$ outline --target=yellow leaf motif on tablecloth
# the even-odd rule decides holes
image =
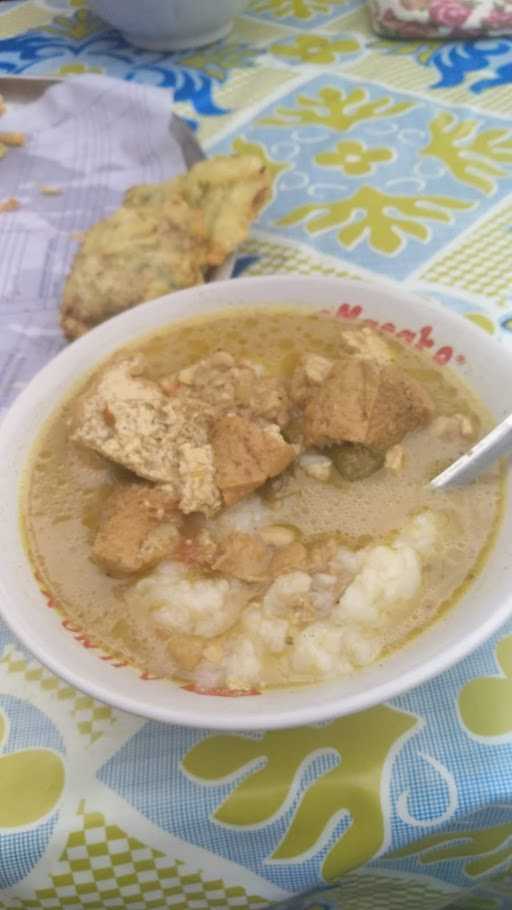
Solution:
[[[378,50],[389,51],[393,57],[407,56],[412,59],[416,58],[420,62],[425,65],[429,63],[434,53],[444,44],[443,40],[438,40],[431,38],[427,40],[419,40],[407,39],[407,41],[398,42],[394,39],[383,39],[371,40],[370,47]],[[433,0],[427,0],[428,4]]]
[[[255,56],[254,51],[240,45],[219,44],[205,51],[195,51],[182,57],[180,65],[186,68],[199,71],[220,82],[224,82],[230,70],[240,69],[251,65]]]
[[[381,799],[381,788],[383,769],[392,747],[416,726],[416,717],[386,706],[380,706],[362,713],[339,719],[324,726],[267,732],[259,740],[237,735],[211,735],[190,749],[183,762],[184,770],[202,783],[216,783],[245,770],[250,772],[232,791],[215,813],[215,820],[230,826],[251,827],[272,820],[293,797],[294,787],[304,767],[321,752],[335,754],[339,761],[337,766],[321,774],[303,792],[284,837],[273,852],[272,860],[289,861],[321,846],[324,834],[332,822],[344,815],[350,817],[349,825],[330,848],[321,868],[325,879],[330,880],[369,861],[381,849],[384,839],[384,823]]]
[[[430,835],[387,856],[387,859],[395,860],[417,855],[422,865],[429,865],[458,860],[464,860],[463,867],[466,875],[473,877],[489,873],[505,862],[512,860],[512,844],[509,840],[512,836],[512,821],[479,830],[456,830]]]
[[[52,23],[44,28],[45,34],[51,34],[73,39],[79,41],[105,29],[105,23],[88,9],[83,9],[79,8],[72,16],[56,16],[52,21]]]
[[[38,882],[45,873],[48,877],[45,887],[39,887],[31,894],[29,885],[24,885],[21,899],[2,901],[0,891],[0,910],[103,910],[131,910],[135,908],[147,910],[238,910],[261,910],[268,905],[268,900],[247,890],[243,884],[231,884],[219,876],[213,879],[206,872],[152,847],[106,819],[102,812],[87,811],[82,800],[77,813],[82,817],[80,826],[69,832],[58,860],[49,870],[47,862],[40,870]]]
[[[89,73],[101,74],[104,71],[100,68],[102,67],[94,66],[89,67],[83,64],[75,63],[61,65],[57,71],[58,75],[79,75]]]
[[[278,107],[274,116],[263,119],[259,122],[264,125],[289,127],[303,125],[328,127],[337,131],[347,131],[357,124],[364,121],[398,116],[411,110],[416,104],[409,102],[393,102],[393,98],[386,96],[371,100],[367,90],[359,87],[348,93],[343,90],[327,87],[320,90],[317,95],[312,97],[305,95],[298,96],[296,106],[292,108]]]
[[[351,250],[366,238],[373,249],[381,254],[392,255],[398,253],[405,245],[407,235],[421,242],[427,242],[430,238],[430,228],[422,221],[429,220],[451,224],[454,212],[471,208],[473,204],[445,196],[402,196],[388,194],[376,188],[364,185],[351,196],[331,202],[309,203],[298,207],[279,220],[279,225],[292,225],[305,221],[307,233],[316,234],[343,225],[337,236],[341,244]]]
[[[277,56],[292,59],[297,59],[305,63],[316,64],[322,64],[335,62],[338,55],[344,55],[356,52],[360,49],[360,43],[355,37],[334,40],[320,35],[298,36],[291,44],[274,44],[270,50]]]
[[[467,683],[462,689],[459,696],[459,710],[463,722],[470,732],[476,735],[493,737],[512,733],[512,634],[501,640],[498,644],[496,650],[496,658],[503,675],[499,676],[478,677]]]
[[[31,748],[0,755],[0,829],[9,829],[32,824],[43,819],[56,808],[64,786],[64,766],[61,758],[52,751],[44,748]],[[5,746],[7,727],[5,716],[0,709],[0,747]]]
[[[442,162],[456,179],[488,195],[492,194],[496,188],[496,179],[507,175],[507,168],[512,167],[512,135],[510,130],[496,128],[478,131],[478,121],[470,119],[466,120],[459,119],[455,114],[446,111],[439,114],[430,122],[430,141],[420,153],[425,156],[433,156]]]
[[[512,897],[512,869],[509,867],[502,872],[494,876],[486,882],[487,886],[492,889],[493,893],[508,897]],[[502,910],[503,906],[500,900],[499,906],[499,910]]]
[[[342,172],[349,176],[358,176],[375,173],[377,164],[393,160],[394,154],[391,149],[384,147],[368,148],[365,143],[357,140],[346,140],[338,143],[333,151],[319,153],[315,157],[315,161],[322,166],[339,168]]]
[[[491,318],[480,313],[465,313],[464,315],[466,319],[467,319],[489,334],[494,334],[496,330],[496,327]]]
[[[308,20],[316,15],[330,13],[335,7],[346,5],[349,0],[253,0],[250,8],[250,12],[255,13],[271,13],[277,18],[284,18],[293,17],[304,20]]]
[[[116,716],[113,709],[76,690],[59,679],[35,661],[28,659],[16,649],[15,644],[7,647],[0,660],[0,664],[10,674],[18,675],[23,682],[37,687],[47,694],[52,696],[60,702],[67,705],[67,710],[75,722],[78,733],[85,737],[91,745],[105,735],[116,722]]]

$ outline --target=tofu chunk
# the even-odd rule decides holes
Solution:
[[[140,375],[145,365],[143,356],[134,356],[116,362],[102,372],[99,377],[80,399],[73,440],[124,466],[143,478],[157,482],[176,484],[179,475],[175,441],[182,436],[184,418],[164,394],[158,385]]]
[[[397,368],[372,362],[363,358],[349,356],[339,360],[323,384],[311,393],[304,413],[304,436],[307,445],[321,446],[344,442],[360,443],[379,449],[387,449],[401,441],[407,433],[427,423],[433,412],[432,402],[419,383]]]
[[[132,484],[116,489],[107,501],[102,520],[93,545],[93,558],[108,574],[116,576],[128,575],[151,567],[170,554],[178,541],[180,519],[176,509],[176,504],[166,492],[161,489],[141,484]]]
[[[283,381],[277,377],[267,376],[255,376],[254,372],[247,368],[243,370],[238,370],[235,388],[235,400],[237,408],[250,418],[260,418],[275,423],[280,427],[284,427],[288,422],[290,415],[290,402],[286,387]]]
[[[216,481],[226,505],[232,505],[244,496],[264,484],[266,480],[279,474],[286,469],[296,456],[296,450],[283,439],[277,427],[260,428],[257,424],[243,417],[235,415],[226,415],[215,422],[211,434],[216,470]]]
[[[369,327],[365,326],[354,331],[347,331],[344,336],[344,340],[351,352],[361,355],[363,357],[385,365],[392,363],[392,354],[388,345],[380,333]]]
[[[198,447],[186,442],[180,449],[179,472],[182,484],[181,496],[179,506],[182,512],[186,514],[199,511],[205,514],[212,514],[220,508],[221,502],[220,495],[215,480],[215,470],[212,446],[208,445]]]
[[[208,402],[211,417],[219,417],[227,413],[235,412],[250,419],[258,419],[283,426],[288,422],[290,405],[285,382],[279,378],[265,375],[264,367],[246,360],[237,360],[227,352],[219,350],[183,370],[163,383],[173,387],[177,382],[187,387],[190,393],[200,396],[203,401]]]
[[[293,402],[300,407],[304,406],[310,396],[312,389],[322,384],[327,378],[331,372],[333,367],[333,361],[320,355],[309,353],[304,356],[292,375],[290,386],[290,394]]]

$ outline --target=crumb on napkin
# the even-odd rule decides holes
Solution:
[[[0,130],[0,143],[6,146],[16,147],[20,147],[25,145],[26,141],[26,137],[24,133],[20,132],[11,132],[7,131],[1,132]]]
[[[9,198],[0,203],[0,213],[5,213],[14,211],[20,208],[20,202],[14,197],[9,197]]]
[[[50,196],[54,196],[61,195],[63,191],[61,187],[56,186],[52,185],[41,185],[39,188],[39,192],[43,195]]]

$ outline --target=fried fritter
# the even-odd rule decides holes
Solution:
[[[189,204],[203,211],[208,243],[207,257],[209,266],[219,266],[246,238],[248,228],[268,198],[270,185],[268,172],[257,156],[221,156],[198,163],[186,176],[178,178],[180,188]]]
[[[120,209],[87,231],[65,286],[61,310],[61,327],[67,338],[74,339],[106,319],[140,303],[179,289],[202,283],[207,280],[209,269],[222,263],[246,237],[249,227],[267,198],[270,184],[268,173],[257,156],[221,156],[196,164],[186,175],[158,184],[141,185],[128,190]]]
[[[123,206],[111,216],[95,225],[86,233],[66,284],[61,309],[61,326],[65,336],[72,340],[99,323],[139,303],[161,296],[171,291],[203,283],[203,270],[206,266],[205,235],[201,213],[192,210],[181,196],[174,194],[169,196],[160,207],[148,205],[135,208]]]

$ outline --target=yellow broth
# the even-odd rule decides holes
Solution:
[[[428,480],[468,448],[468,440],[435,438],[428,426],[408,435],[403,442],[406,458],[403,470],[398,473],[383,469],[362,480],[346,481],[335,470],[329,483],[291,473],[257,493],[272,510],[272,523],[293,527],[301,539],[309,543],[331,537],[352,549],[388,539],[399,531],[410,518],[429,507],[449,517],[451,532],[442,542],[441,553],[426,563],[420,596],[405,616],[385,632],[384,652],[401,644],[412,634],[422,629],[457,599],[482,566],[499,519],[502,490],[499,470],[493,470],[470,486],[445,493],[429,491]],[[130,474],[70,441],[68,423],[85,380],[47,422],[36,443],[24,486],[21,514],[26,543],[35,572],[64,614],[109,652],[118,654],[142,670],[160,675],[177,675],[168,658],[166,632],[151,626],[147,617],[127,608],[124,594],[127,583],[107,576],[91,559],[91,547],[106,495]],[[218,349],[262,364],[272,374],[289,377],[305,351],[335,358],[347,331],[359,331],[358,325],[309,311],[275,307],[262,309],[243,309],[178,322],[125,348],[127,353],[142,352],[148,360],[148,375],[155,379],[180,369]],[[396,364],[421,381],[432,397],[437,415],[468,415],[482,436],[492,421],[478,399],[447,367],[439,367],[431,358],[385,335]],[[281,668],[269,658],[267,675],[273,685],[287,684]],[[194,535],[195,515],[187,519],[187,533]],[[223,514],[213,520],[222,527]]]

